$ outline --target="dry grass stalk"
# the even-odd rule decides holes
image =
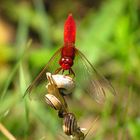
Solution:
[[[48,93],[45,97],[46,101],[47,104],[54,109],[58,111],[58,116],[63,119],[63,130],[66,135],[71,136],[69,137],[73,140],[83,140],[85,139],[85,135],[84,134],[81,130],[81,128],[77,125],[77,121],[75,116],[74,114],[69,112],[68,109],[67,103],[62,93],[60,93],[60,91],[58,87],[59,87],[58,83],[60,83],[56,81],[60,79],[57,79],[57,80],[53,78],[53,76],[49,73],[47,73],[47,78],[49,82],[47,86],[46,86]],[[65,87],[72,88],[68,86],[67,86]],[[68,89],[65,89],[65,93],[66,91]],[[61,84],[63,84],[63,82],[61,82]],[[63,85],[61,85],[62,88]]]
[[[0,131],[4,134],[7,139],[12,140],[16,140],[16,139],[7,129],[1,122],[0,125]]]

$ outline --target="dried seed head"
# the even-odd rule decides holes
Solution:
[[[74,91],[75,84],[74,80],[70,77],[68,76],[57,74],[56,75],[52,75],[53,80],[54,78],[55,83],[62,94],[67,95],[71,93],[72,93],[73,89]],[[48,86],[49,88],[50,83],[48,83],[46,87],[48,90]],[[49,75],[51,73],[46,73],[46,75]]]
[[[70,113],[67,113],[64,117],[63,126],[63,130],[66,135],[71,136],[69,135],[74,135],[76,131],[77,127],[77,122],[75,117],[74,114]]]
[[[45,100],[48,105],[56,110],[61,110],[62,106],[62,104],[54,95],[50,94],[46,94],[45,96]]]

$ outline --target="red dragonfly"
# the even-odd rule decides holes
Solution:
[[[74,77],[77,85],[78,82],[78,85],[88,93],[95,98],[96,101],[101,103],[103,102],[105,98],[106,92],[110,92],[114,94],[115,94],[115,90],[111,84],[105,77],[101,76],[89,61],[84,55],[84,54],[75,47],[76,29],[76,25],[74,20],[72,16],[72,14],[69,14],[64,26],[64,45],[59,49],[54,54],[44,68],[26,90],[25,95],[32,92],[34,94],[38,94],[44,92],[44,93],[47,91],[43,90],[46,84],[46,72],[50,71],[52,73],[56,74],[62,72],[62,74],[67,74]],[[34,92],[31,90],[36,89]],[[39,91],[38,93],[37,91],[37,87]],[[105,90],[107,89],[108,91]]]

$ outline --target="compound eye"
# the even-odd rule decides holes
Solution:
[[[65,64],[65,58],[61,58],[59,62],[59,63],[61,66],[64,62]]]
[[[71,64],[72,66],[73,62],[71,58],[68,58],[67,62],[68,62],[70,66]]]
[[[69,62],[69,60],[70,59],[66,58],[66,61]]]
[[[64,62],[65,60],[65,58],[62,58],[61,61]]]

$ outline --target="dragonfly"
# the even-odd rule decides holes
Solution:
[[[70,13],[67,18],[64,25],[64,41],[63,46],[58,49],[50,59],[46,65],[41,71],[38,75],[29,86],[26,91],[24,95],[24,96],[28,93],[31,95],[37,95],[45,93],[44,87],[47,81],[46,80],[46,72],[50,72],[55,74],[59,74],[61,73],[67,75],[68,75],[74,78],[77,85],[77,87],[84,89],[84,91],[94,98],[97,102],[102,103],[105,99],[108,92],[113,94],[113,95],[117,94],[111,83],[95,69],[95,68],[81,51],[75,46],[76,34],[76,24],[74,19],[71,13]],[[38,91],[37,93],[37,89],[38,87]]]

